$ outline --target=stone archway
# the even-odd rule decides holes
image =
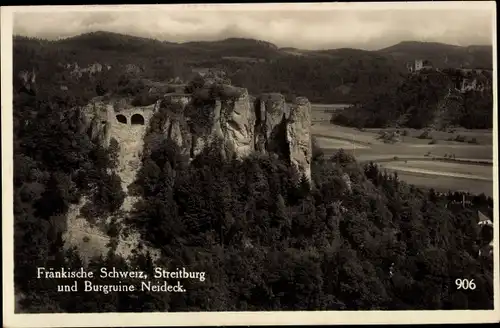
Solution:
[[[116,118],[118,122],[123,124],[127,124],[127,120],[126,116],[122,115],[123,114],[120,114],[116,115]]]
[[[145,123],[144,117],[140,114],[133,114],[131,118],[131,124],[134,125],[144,125]]]

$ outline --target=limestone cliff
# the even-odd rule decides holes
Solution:
[[[256,102],[255,106],[256,106],[255,110],[257,114],[256,128],[257,132],[256,145],[256,149],[261,152],[275,152],[280,154],[287,153],[284,143],[286,140],[286,105],[284,97],[280,94],[272,93],[261,95]]]
[[[304,98],[297,98],[290,109],[290,114],[287,123],[286,135],[290,154],[290,160],[293,165],[310,180],[311,176],[310,166],[312,157],[312,144],[310,126],[311,128],[311,106],[308,100]]]
[[[133,184],[141,162],[141,154],[154,147],[156,141],[165,137],[175,142],[184,153],[192,159],[202,152],[209,145],[217,145],[222,155],[228,159],[241,159],[257,151],[263,153],[276,154],[310,179],[310,168],[312,149],[310,129],[311,123],[311,107],[307,98],[298,98],[291,104],[287,104],[282,94],[270,93],[254,97],[250,96],[247,89],[218,83],[211,83],[200,87],[187,94],[183,87],[176,88],[165,94],[153,105],[141,107],[132,106],[126,99],[111,100],[102,97],[97,98],[86,106],[75,112],[82,132],[86,132],[93,141],[109,147],[111,139],[115,140],[118,147],[119,164],[115,170],[122,182],[122,187],[126,194],[122,207],[118,213],[107,218],[106,222],[115,222],[126,227],[122,220],[132,209],[137,199],[128,189]],[[104,250],[109,239],[98,228],[91,225],[82,218],[80,211],[86,200],[82,199],[80,204],[71,206],[68,217],[68,230],[64,237],[67,246],[76,246],[85,253],[97,255]],[[117,240],[117,252],[126,258],[141,244],[141,238],[137,232],[123,229]],[[92,241],[94,250],[87,249],[89,245],[81,242],[82,234]],[[157,254],[157,250],[145,245],[147,250],[153,254]]]
[[[175,142],[186,154],[193,158],[200,154],[203,149],[217,140],[221,141],[221,151],[225,158],[234,158],[241,159],[255,152],[276,154],[281,158],[297,168],[301,173],[310,179],[311,145],[310,127],[311,123],[311,109],[309,101],[305,98],[298,98],[291,104],[287,104],[283,95],[276,93],[267,93],[256,97],[250,96],[247,89],[213,82],[195,88],[191,93],[185,93],[185,87],[171,88],[156,104],[147,107],[115,106],[98,99],[84,108],[84,125],[92,139],[108,145],[110,137],[125,142],[123,134],[137,132],[134,126],[134,116],[141,115],[143,126],[140,133],[132,136],[130,142],[143,137],[153,116],[158,114],[160,118],[153,124],[161,124],[159,131],[169,139]]]
[[[100,143],[106,147],[108,146],[111,138],[112,115],[114,109],[112,105],[102,100],[102,98],[97,98],[81,109],[79,118],[81,131],[86,131],[92,141]]]
[[[256,115],[251,105],[248,90],[239,88],[234,90],[226,90],[230,87],[226,87],[224,94],[236,93],[236,97],[226,97],[221,100],[220,127],[222,134],[222,139],[225,140],[229,151],[235,154],[238,159],[249,155],[255,150],[255,129]]]

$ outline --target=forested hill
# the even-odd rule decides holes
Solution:
[[[355,49],[311,50],[280,48],[268,42],[241,38],[234,38],[218,41],[175,43],[106,32],[94,32],[56,41],[49,41],[19,37],[14,38],[15,72],[35,69],[41,78],[48,77],[43,83],[55,84],[60,83],[61,71],[60,64],[77,63],[81,68],[96,63],[110,65],[113,69],[104,82],[112,88],[129,65],[137,66],[140,77],[163,81],[175,77],[188,80],[194,68],[219,68],[225,70],[233,83],[247,87],[251,93],[280,92],[289,96],[296,95],[305,96],[313,102],[334,103],[349,103],[366,101],[373,93],[378,93],[399,83],[406,75],[405,62],[420,58],[432,60],[436,67],[473,67],[490,68],[492,64],[492,47],[459,47],[441,44],[406,42],[378,51],[367,51]]]
[[[378,51],[381,53],[389,55],[396,60],[402,62],[406,62],[418,59],[422,59],[429,60],[435,67],[442,68],[457,68],[461,67],[468,68],[475,68],[492,69],[492,46],[478,45],[473,45],[464,47],[433,42],[425,42],[405,41]]]
[[[448,69],[438,70],[430,69],[411,75],[396,87],[389,89],[382,93],[374,95],[371,100],[367,101],[360,106],[343,112],[333,118],[333,122],[337,124],[357,127],[376,128],[394,126],[400,127],[444,129],[449,127],[458,126],[473,129],[487,129],[492,128],[493,120],[493,109],[492,72],[487,70],[476,70]]]

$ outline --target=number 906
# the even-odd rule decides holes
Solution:
[[[466,290],[472,290],[476,289],[476,286],[474,282],[474,279],[468,280],[470,279],[457,279],[456,278],[455,283],[457,287],[457,290],[461,289]]]

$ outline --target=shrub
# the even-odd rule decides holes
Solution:
[[[428,139],[430,138],[429,131],[424,131],[416,138],[423,139]]]
[[[354,163],[356,162],[355,158],[352,154],[347,152],[343,149],[339,149],[332,157],[332,161],[338,164],[343,164]]]
[[[314,161],[319,160],[323,158],[324,154],[323,150],[319,147],[317,141],[316,137],[313,136],[312,139],[312,160]]]

